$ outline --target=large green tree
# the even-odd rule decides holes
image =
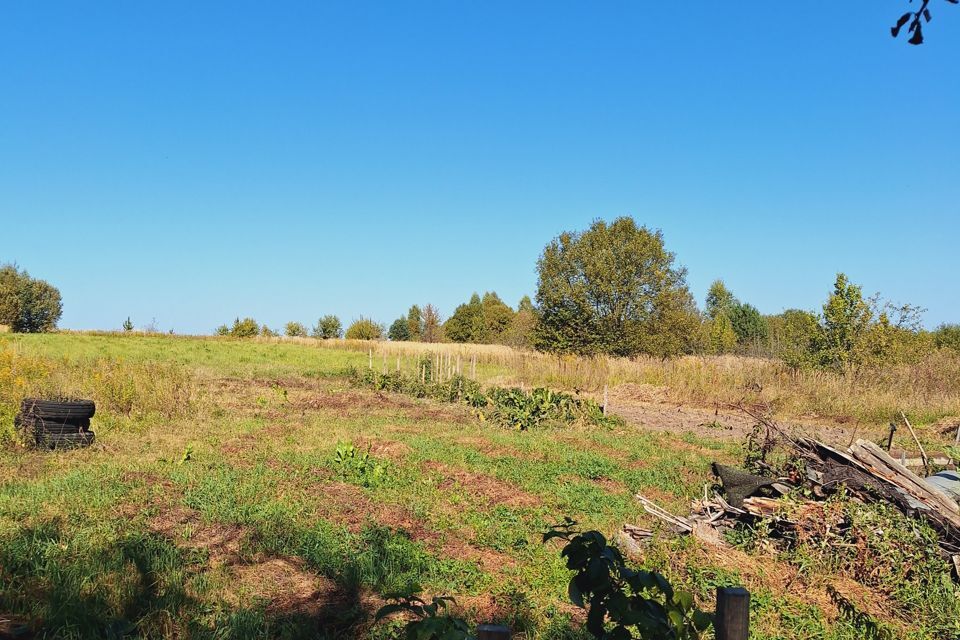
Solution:
[[[0,324],[7,325],[13,332],[36,333],[54,330],[62,314],[62,302],[59,290],[45,281],[33,278],[25,271],[20,271],[15,265],[0,265]]]
[[[410,341],[410,335],[409,326],[406,317],[400,317],[392,323],[388,331],[388,338],[392,341]]]
[[[696,308],[685,282],[686,270],[674,265],[675,255],[665,249],[661,232],[638,226],[632,218],[622,216],[611,223],[596,220],[586,232],[564,232],[546,246],[538,263],[538,286],[536,295],[540,316],[535,338],[536,347],[545,351],[585,354],[603,353],[622,356],[631,356],[643,353],[661,356],[673,355],[689,350],[699,323]]]
[[[468,303],[459,305],[443,326],[444,332],[447,338],[455,342],[486,343],[486,327],[484,319],[484,306],[479,295],[475,292]]]

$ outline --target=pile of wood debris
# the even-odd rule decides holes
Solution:
[[[680,516],[671,514],[641,495],[636,496],[646,511],[664,522],[676,533],[692,535],[711,545],[725,546],[725,532],[741,523],[753,525],[762,522],[786,538],[829,534],[831,527],[841,526],[838,513],[832,513],[827,498],[843,490],[849,498],[866,503],[885,502],[908,516],[924,519],[937,534],[942,555],[951,559],[960,576],[960,504],[937,483],[938,478],[921,478],[873,442],[859,439],[846,450],[842,451],[810,438],[788,436],[772,421],[762,419],[760,424],[766,431],[766,448],[774,442],[787,448],[791,460],[789,474],[768,477],[749,473],[743,470],[716,464],[714,470],[720,481],[720,491],[705,487],[703,498],[695,501],[690,516]],[[617,539],[628,552],[640,553],[641,547],[654,534],[633,525],[625,525]]]

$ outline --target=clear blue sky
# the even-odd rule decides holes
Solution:
[[[905,0],[841,2],[450,2],[7,2],[0,4],[0,261],[13,261],[62,289],[66,328],[118,328],[128,314],[139,327],[154,318],[162,330],[203,333],[246,314],[277,328],[291,318],[312,324],[323,313],[389,322],[415,302],[436,304],[445,317],[474,291],[495,290],[511,304],[535,289],[535,262],[545,243],[563,230],[584,229],[594,219],[628,215],[663,232],[700,303],[711,280],[721,276],[738,296],[767,312],[820,306],[840,269],[869,291],[928,307],[927,325],[960,320],[960,7],[935,1],[926,44],[915,48],[890,37],[888,27],[908,6]]]

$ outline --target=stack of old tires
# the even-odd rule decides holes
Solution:
[[[94,440],[94,434],[90,429],[90,421],[96,411],[94,401],[73,399],[65,400],[47,400],[35,398],[29,398],[22,401],[20,410],[15,419],[16,427],[21,430],[25,439],[39,448],[54,449],[63,449],[90,446]]]

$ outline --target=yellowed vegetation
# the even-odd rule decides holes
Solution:
[[[500,345],[476,345],[472,344],[295,339],[306,344],[370,353],[375,367],[395,368],[397,356],[404,367],[411,358],[441,354],[455,367],[458,357],[462,373],[471,374],[474,360],[477,364],[477,377],[488,382],[547,386],[597,395],[607,386],[611,388],[626,384],[648,386],[652,400],[709,406],[741,403],[767,406],[778,416],[788,418],[816,418],[884,424],[902,411],[919,423],[930,423],[947,416],[960,416],[960,356],[946,349],[933,352],[915,364],[901,364],[841,373],[810,369],[793,369],[778,360],[728,355],[716,356],[689,356],[672,359],[558,356],[519,350]]]

